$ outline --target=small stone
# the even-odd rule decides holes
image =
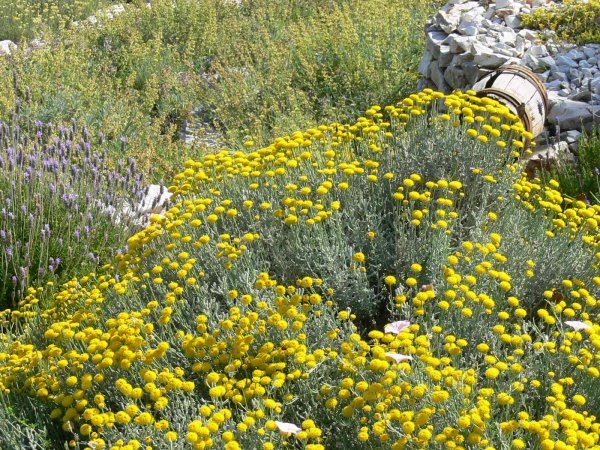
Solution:
[[[16,44],[10,40],[4,40],[0,41],[0,56],[8,56],[12,54],[17,48]]]
[[[583,52],[576,49],[571,49],[567,54],[568,57],[576,61],[577,61],[581,60],[585,58],[585,54]]]
[[[530,30],[526,29],[521,29],[517,34],[522,37],[530,41],[535,41],[539,38],[538,37],[536,33]]]
[[[567,97],[569,96],[571,92],[570,89],[566,88],[565,88],[558,91],[558,95],[562,97]]]
[[[465,75],[467,79],[468,84],[472,86],[487,75],[492,72],[491,70],[483,69],[479,67],[479,66],[472,62],[467,62],[462,65],[462,67]]]
[[[568,81],[569,78],[568,78],[566,73],[562,72],[554,71],[550,76],[550,78],[554,80],[564,81]]]
[[[513,3],[512,0],[497,0],[496,3],[496,9],[508,8],[512,6]]]
[[[551,72],[549,70],[542,73],[536,73],[537,76],[544,82],[546,82],[547,81],[549,76]]]
[[[549,123],[560,126],[562,130],[581,130],[588,127],[592,122],[595,114],[600,113],[600,105],[593,106],[585,102],[576,101],[567,99],[558,99],[552,106],[548,118]]]
[[[439,64],[440,68],[444,68],[449,66],[452,60],[454,55],[453,54],[450,50],[450,46],[448,45],[441,45],[439,48],[440,53],[438,57]]]
[[[583,52],[587,58],[592,58],[596,56],[597,51],[595,48],[588,46],[584,46],[582,52],[583,50]]]
[[[481,23],[481,26],[485,28],[491,28],[492,24],[493,25],[491,21],[489,19],[485,18],[484,18]]]
[[[539,58],[541,62],[542,62],[547,66],[553,68],[551,67],[556,67],[556,63],[555,59],[551,56],[547,56],[545,57]]]
[[[546,66],[535,56],[531,54],[527,53],[521,60],[521,64],[531,69],[535,72],[540,70],[544,70]]]
[[[581,76],[581,72],[577,69],[571,68],[568,73],[571,80],[573,79],[580,78]]]
[[[591,92],[589,90],[585,89],[583,90],[569,95],[569,99],[571,100],[583,102],[590,102],[592,98],[591,96]],[[560,95],[560,90],[559,93]]]
[[[561,86],[562,82],[563,81],[556,79],[546,83],[545,82],[545,86],[547,90],[552,91],[557,91],[561,89]]]
[[[571,58],[565,55],[561,55],[556,58],[556,61],[557,65],[562,66],[567,66],[572,68],[576,68],[578,67],[578,63]]]
[[[583,134],[579,131],[575,130],[568,130],[568,131],[561,133],[560,138],[568,143],[572,143],[577,141],[580,137]]]
[[[450,65],[457,66],[461,66],[468,62],[472,62],[474,60],[474,56],[471,53],[467,52],[462,52],[464,53],[459,53],[454,55],[450,64]]]
[[[466,86],[467,80],[463,70],[455,66],[451,66],[445,71],[444,78],[449,85],[454,89],[460,89]]]
[[[425,77],[429,77],[430,75],[430,71],[429,67],[432,61],[432,54],[426,49],[418,67],[418,69],[419,73]]]
[[[506,21],[506,17],[509,15],[513,15],[515,14],[515,10],[512,8],[505,8],[501,9],[497,9],[495,12],[495,15],[502,18]]]
[[[525,44],[526,40],[521,36],[517,35],[516,39],[515,40],[515,48],[519,55],[523,55],[525,51]]]
[[[504,43],[511,45],[514,45],[514,43],[516,39],[516,33],[511,29],[504,29],[504,30],[500,32],[499,40]]]
[[[444,74],[439,66],[438,61],[433,61],[430,67],[431,77],[432,80],[435,84],[437,89],[442,92],[450,92],[451,88],[445,80],[444,78]]]
[[[470,22],[460,22],[462,23],[458,26],[457,30],[461,35],[468,36],[476,36],[479,32],[478,28],[477,27],[474,23]]]
[[[534,45],[527,51],[531,54],[539,58],[548,56],[550,54],[549,53],[545,45]]]
[[[446,33],[441,31],[431,31],[426,34],[427,38],[427,42],[426,47],[435,59],[438,57],[440,52],[439,48],[449,36]]]
[[[470,52],[472,48],[473,44],[473,40],[471,38],[454,34],[453,34],[448,37],[447,42],[449,46],[451,53],[459,53],[463,51]]]
[[[434,17],[435,23],[444,31],[449,34],[456,30],[461,20],[461,10],[453,5],[448,5],[440,10]]]
[[[562,163],[574,161],[574,156],[569,151],[569,145],[565,141],[561,141],[554,144],[544,145],[535,148],[534,152],[527,161],[525,170],[528,176],[532,177],[541,169],[548,170]]]
[[[507,56],[498,54],[488,47],[484,46],[480,44],[474,44],[471,52],[474,56],[474,62],[482,67],[487,68],[495,68],[500,66],[508,62],[510,58]]]
[[[581,73],[584,78],[584,80],[593,78],[593,74],[594,74],[593,70],[589,68],[583,68],[582,70],[581,68]]]
[[[522,23],[521,19],[518,17],[514,15],[507,15],[504,20],[507,25],[508,26],[514,29],[520,28]]]

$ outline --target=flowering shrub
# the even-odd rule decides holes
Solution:
[[[125,243],[125,237],[131,228],[121,215],[125,207],[139,201],[143,192],[142,176],[136,171],[133,159],[127,164],[120,163],[115,169],[109,170],[106,166],[106,152],[94,150],[87,129],[78,132],[75,125],[53,131],[51,125],[37,122],[31,133],[17,125],[0,124],[0,241],[2,245],[0,260],[0,306],[13,308],[29,289],[47,283],[64,282],[77,274],[86,273],[113,257],[116,247]]]
[[[33,1],[0,0],[0,40],[6,38],[2,19],[20,15],[24,30],[32,30],[45,44],[35,50],[24,45],[10,58],[3,58],[0,67],[0,119],[14,108],[14,74],[21,91],[27,85],[31,91],[30,118],[60,124],[74,118],[88,125],[92,134],[102,131],[106,134],[108,157],[120,157],[119,137],[128,137],[127,156],[134,157],[143,171],[153,166],[158,177],[174,176],[175,166],[198,150],[186,147],[178,138],[183,121],[189,119],[193,109],[204,111],[198,121],[218,126],[232,144],[240,148],[249,134],[257,142],[268,142],[273,134],[280,134],[323,121],[351,119],[375,101],[392,101],[410,93],[418,78],[417,68],[424,46],[420,38],[424,21],[437,8],[432,1],[409,0],[393,3],[383,0],[374,0],[370,3],[314,0],[298,2],[271,0],[228,2],[220,0],[153,0],[150,7],[143,1],[125,3],[125,11],[111,20],[98,14],[98,25],[81,22],[79,26],[46,33],[26,12],[33,8],[19,7],[4,15],[1,8]],[[41,3],[51,6],[75,5],[84,9],[93,4],[94,0],[52,0]],[[59,12],[66,25],[81,16],[78,12],[65,7]],[[49,15],[42,14],[44,23],[51,22]],[[95,0],[104,9],[108,2]]]
[[[596,448],[599,444],[598,306],[598,224],[600,208],[562,197],[555,181],[547,185],[523,177],[517,161],[529,136],[514,114],[493,100],[476,98],[472,92],[448,95],[426,90],[390,107],[374,106],[352,125],[335,123],[276,139],[270,146],[239,152],[222,152],[187,161],[171,185],[175,204],[164,216],[153,215],[149,226],[128,239],[128,250],[99,272],[68,281],[48,309],[39,307],[33,290],[19,309],[2,316],[5,329],[17,318],[30,326],[4,336],[0,358],[0,389],[16,403],[29,397],[61,427],[72,447],[93,449],[182,448],[347,448],[528,448],[557,449]]]
[[[40,32],[40,28],[45,27],[55,30],[70,24],[74,20],[80,20],[95,12],[102,6],[110,5],[110,1],[96,0],[43,0],[0,0],[0,28],[2,35],[0,39],[8,39],[18,42],[23,39],[30,39]]]
[[[523,26],[527,28],[539,29],[543,30],[548,29],[555,31],[559,39],[580,44],[591,43],[595,43],[599,41],[600,37],[600,1],[596,0],[590,0],[583,2],[571,0],[567,0],[557,5],[547,8],[537,8],[532,14],[523,16]]]

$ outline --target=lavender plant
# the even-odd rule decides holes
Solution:
[[[115,168],[108,168],[105,150],[94,150],[87,127],[79,131],[76,122],[67,127],[37,122],[29,129],[22,129],[17,120],[11,124],[0,122],[0,277],[0,307],[14,308],[28,288],[42,284],[59,283],[80,273],[92,271],[101,263],[111,257],[124,240],[137,218],[132,207],[143,198],[144,176],[136,171],[135,160],[119,161]],[[103,137],[101,133],[97,141],[102,144]]]

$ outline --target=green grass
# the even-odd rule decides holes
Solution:
[[[591,132],[585,133],[580,137],[577,157],[575,163],[567,162],[561,162],[559,166],[544,172],[540,175],[546,180],[553,178],[559,182],[562,190],[565,194],[574,198],[579,198],[586,199],[591,202],[598,203],[600,196],[600,128],[595,127]]]

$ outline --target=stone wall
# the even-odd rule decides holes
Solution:
[[[494,3],[483,1],[451,0],[426,24],[426,49],[419,67],[422,77],[419,83],[419,90],[428,87],[448,93],[455,89],[468,90],[479,80],[494,70],[509,64],[518,64],[532,69],[545,84],[549,98],[549,109],[546,130],[536,139],[542,150],[556,151],[558,141],[568,142],[571,151],[577,152],[577,138],[583,129],[589,130],[595,122],[600,125],[600,43],[581,46],[554,43],[552,31],[540,32],[521,28],[521,16],[537,8],[560,7],[560,3],[541,0],[498,0]]]

